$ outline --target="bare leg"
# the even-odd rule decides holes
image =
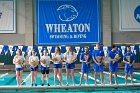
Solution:
[[[74,69],[71,69],[71,73],[73,84],[74,87],[75,85],[75,80],[74,73]]]
[[[112,72],[110,72],[110,83],[112,86]]]
[[[49,81],[49,74],[46,74],[46,79],[48,86],[50,86]]]
[[[133,84],[133,74],[130,74],[131,84]]]
[[[34,71],[34,78],[35,86],[37,86],[37,71]]]
[[[104,79],[103,72],[100,72],[101,84],[104,84]]]
[[[22,71],[20,71],[20,77],[19,75],[20,79],[20,86],[22,83]]]
[[[117,72],[114,72],[114,74],[115,84],[117,84]]]
[[[94,72],[95,84],[94,82],[95,86],[97,84],[96,80],[97,74],[97,72]]]
[[[66,69],[66,86],[68,86],[68,81],[70,70],[71,69]]]
[[[33,86],[34,80],[34,71],[31,71],[31,82]]]
[[[88,84],[88,74],[86,74],[86,84]]]
[[[44,84],[44,74],[42,74],[42,87]]]
[[[54,84],[56,87],[56,82],[57,74],[57,70],[58,69],[54,68]]]
[[[60,84],[61,87],[63,85],[62,80],[62,68],[59,68],[58,70],[59,72]]]
[[[82,73],[80,79],[80,85],[81,87],[83,77],[84,75],[84,73]]]
[[[19,81],[20,71],[16,71],[16,79],[18,87],[19,85],[20,81],[19,83],[20,79]]]
[[[127,84],[128,73],[126,73],[125,76],[125,84]]]

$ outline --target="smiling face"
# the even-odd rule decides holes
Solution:
[[[19,48],[16,52],[16,54],[20,56],[21,54],[21,50]]]
[[[60,53],[61,51],[59,47],[56,47],[55,49],[55,53]]]
[[[32,55],[35,56],[36,51],[34,50],[32,50]]]
[[[100,44],[98,43],[96,43],[96,48],[99,49],[100,48]]]
[[[127,47],[127,52],[131,52],[131,47]]]
[[[47,55],[48,51],[47,53],[47,50],[45,50],[43,51],[44,55]]]
[[[68,48],[68,52],[72,52],[72,47],[70,45]]]
[[[89,51],[88,47],[85,47],[84,49],[85,53],[88,53]]]
[[[116,47],[113,47],[112,50],[115,51],[116,51]]]

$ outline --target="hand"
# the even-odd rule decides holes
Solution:
[[[115,58],[114,60],[115,62],[119,60]]]
[[[72,58],[69,63],[70,64],[74,62],[74,60]]]
[[[89,63],[88,60],[83,61],[87,64]]]
[[[111,62],[114,64],[116,61]]]
[[[19,64],[20,63],[20,59],[17,58],[15,61],[16,64]]]
[[[57,61],[60,63],[62,63],[62,60]]]
[[[84,58],[86,61],[88,60],[89,56],[87,55],[85,55]]]
[[[102,63],[98,63],[98,66],[102,65],[100,64]]]
[[[55,61],[58,61],[56,56],[55,55],[52,59]]]
[[[132,66],[134,65],[130,64],[128,65]]]

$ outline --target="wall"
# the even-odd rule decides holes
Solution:
[[[111,0],[111,8],[112,22],[112,43],[134,43],[132,44],[139,43],[140,45],[140,32],[135,32],[137,31],[133,32],[135,31],[129,32],[123,32],[119,31],[119,0]]]
[[[102,31],[103,35],[102,36],[103,40],[103,44],[108,46],[112,44],[113,43],[136,43],[140,42],[140,32],[120,32],[119,29],[119,0],[101,0],[101,13]],[[34,33],[33,35],[34,28],[33,24],[35,24],[34,20],[33,20],[35,16],[33,16],[34,12],[33,11],[34,7],[35,7],[33,3],[34,3],[34,0],[16,0],[17,12],[16,17],[17,25],[16,23],[17,33],[15,34],[0,34],[0,44],[7,45],[33,45],[33,41]]]
[[[32,25],[33,27],[32,16],[32,0],[16,0],[16,32],[18,33],[10,34],[0,34],[0,45],[33,45],[33,29]]]

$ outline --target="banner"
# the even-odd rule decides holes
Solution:
[[[120,19],[119,17],[120,21],[120,31],[140,31],[140,0],[120,0],[119,3],[119,13]]]
[[[0,0],[0,33],[15,33],[16,32],[15,21],[15,9],[16,11],[15,6],[15,0]]]
[[[101,42],[100,23],[100,0],[36,0],[36,20],[37,24],[36,33],[36,44],[79,44],[91,44],[99,42]]]

